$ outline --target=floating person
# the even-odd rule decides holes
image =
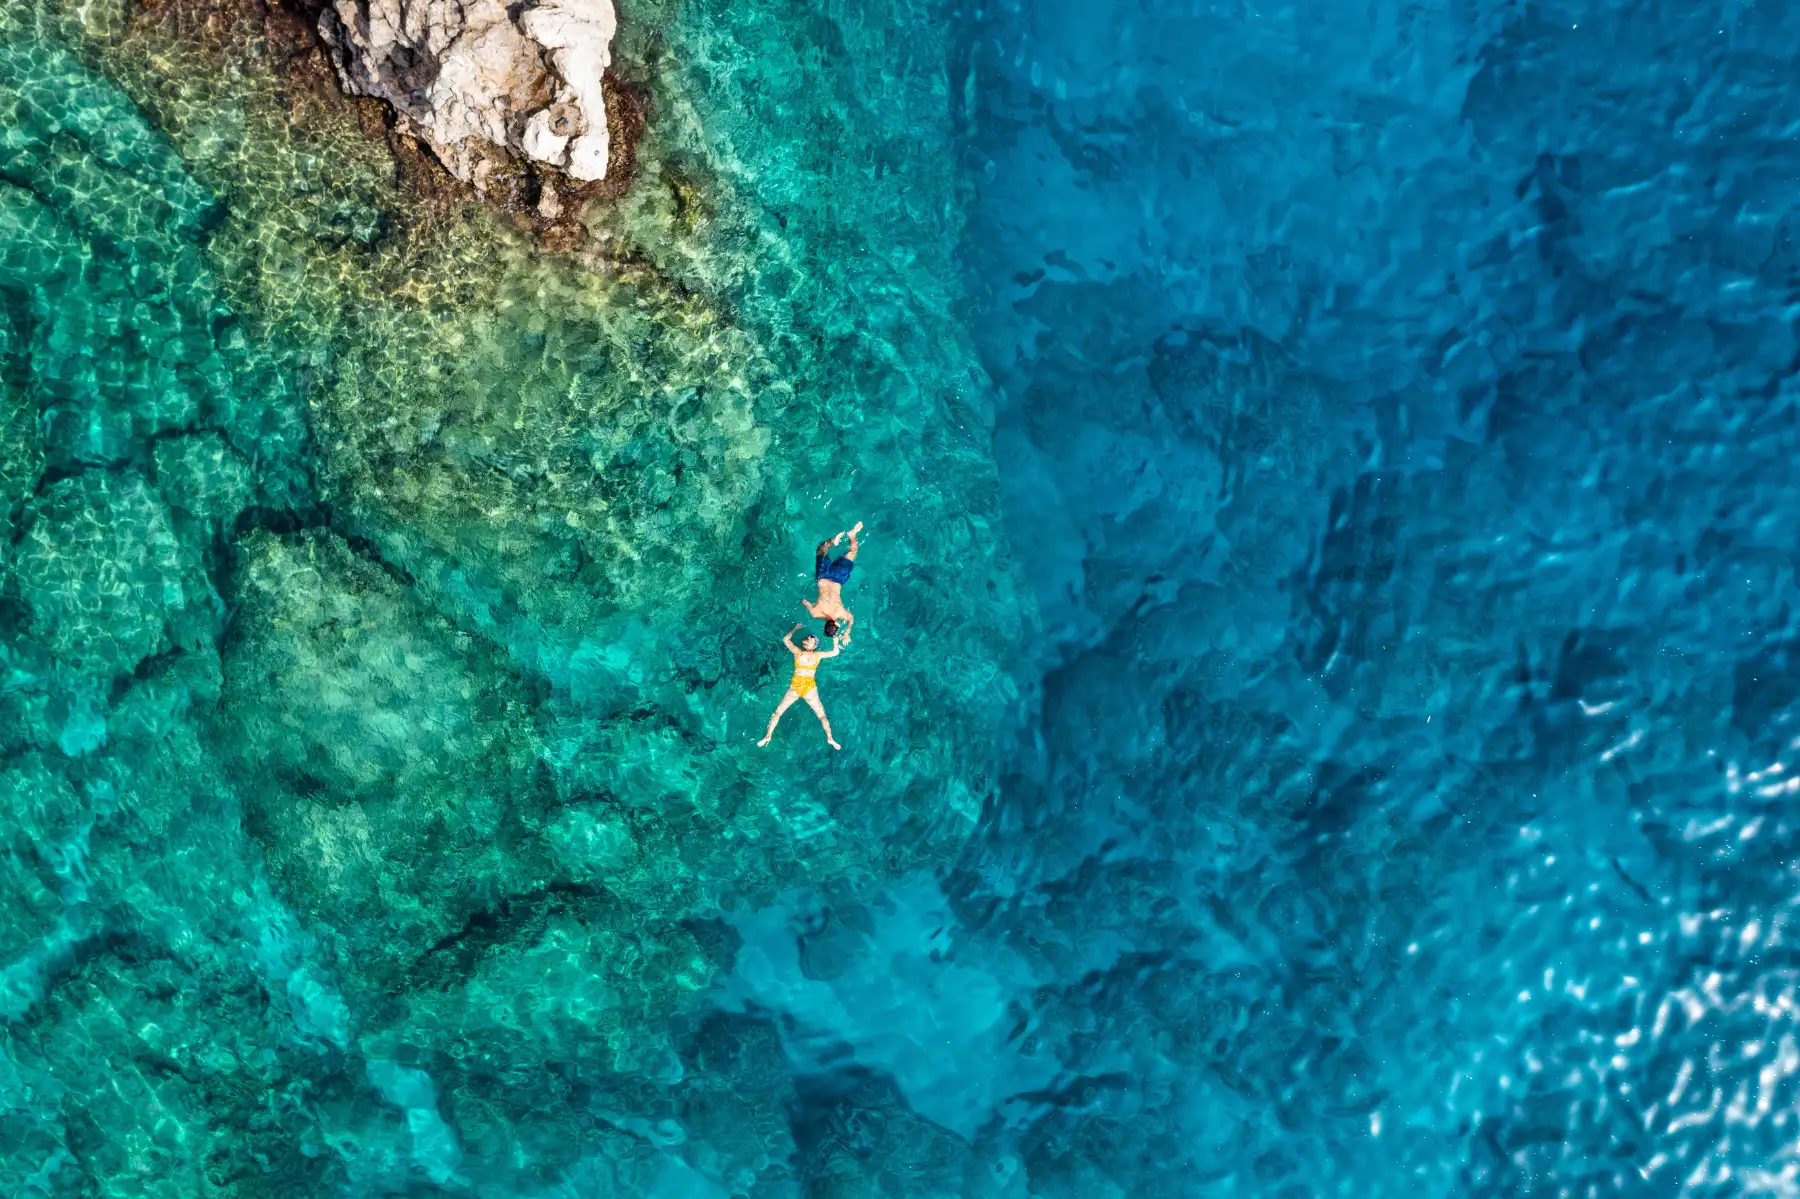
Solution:
[[[811,633],[804,636],[798,648],[793,643],[792,634],[804,626],[797,624],[783,637],[783,643],[793,656],[795,669],[789,687],[772,715],[765,736],[757,743],[760,748],[769,743],[782,716],[797,699],[804,698],[818,717],[829,743],[834,750],[843,748],[834,738],[830,724],[817,691],[815,673],[820,661],[837,655],[842,649],[835,636],[833,650],[818,652],[819,638]]]
[[[817,598],[815,602],[801,601],[811,616],[824,619],[826,636],[837,639],[841,627],[844,646],[849,644],[854,617],[842,603],[841,586],[851,577],[859,547],[858,536],[864,524],[859,521],[853,528],[819,544],[815,552],[815,577],[817,581]],[[847,553],[835,559],[830,558],[830,551],[847,537],[849,541]]]

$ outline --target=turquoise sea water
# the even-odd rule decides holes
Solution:
[[[630,185],[553,226],[451,189],[375,105],[345,101],[308,32],[313,8],[218,0],[20,0],[0,13],[0,1194],[26,1196],[874,1197],[1791,1195],[1795,1190],[1795,731],[1794,89],[1800,16],[1783,5],[1429,3],[1411,5],[666,3],[623,6],[616,80],[647,112]],[[819,674],[845,753],[831,756],[804,706],[758,751],[817,540],[860,518],[869,535],[849,587],[857,639]]]

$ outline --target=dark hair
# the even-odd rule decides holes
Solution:
[[[824,623],[824,631],[827,636],[835,637],[839,631],[839,624],[835,619],[827,618]]]

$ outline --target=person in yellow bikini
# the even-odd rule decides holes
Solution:
[[[793,656],[795,669],[788,688],[771,717],[765,736],[757,743],[759,747],[767,745],[784,713],[798,699],[805,699],[819,719],[829,743],[835,751],[842,748],[836,740],[818,694],[815,676],[817,667],[822,660],[836,656],[841,650],[838,637],[833,637],[833,650],[818,652],[819,639],[810,633],[804,636],[798,648],[792,640],[792,634],[804,626],[797,624],[783,637],[783,643]]]

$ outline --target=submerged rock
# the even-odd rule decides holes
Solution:
[[[22,536],[13,558],[19,592],[32,614],[31,631],[59,658],[81,671],[104,678],[130,671],[146,658],[175,646],[192,645],[207,623],[209,590],[192,548],[178,537],[167,508],[137,474],[90,471],[52,484],[26,505]]]
[[[528,698],[485,647],[419,610],[405,588],[334,535],[313,533],[284,541],[259,530],[242,541],[243,564],[231,598],[237,606],[237,628],[226,661],[218,744],[258,786],[245,795],[247,825],[304,914],[359,932],[361,975],[385,981],[498,897],[544,886],[535,833],[544,796],[532,783],[533,739]]]
[[[399,114],[404,126],[427,143],[453,175],[480,188],[510,150],[583,183],[606,178],[610,142],[601,85],[617,23],[611,0],[542,0],[527,6],[501,4],[500,0],[336,0],[321,12],[320,25],[346,91],[387,101]]]

